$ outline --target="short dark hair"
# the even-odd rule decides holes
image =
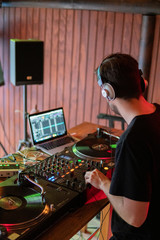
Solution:
[[[138,66],[138,62],[131,56],[127,54],[118,53],[110,55],[103,60],[100,66],[100,73],[103,84],[108,82],[112,84],[115,90],[116,97],[126,99],[133,98],[137,98],[137,100],[142,93],[141,84],[141,77],[140,72]]]

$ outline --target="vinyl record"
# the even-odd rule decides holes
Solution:
[[[33,189],[25,187],[19,186],[6,186],[4,187],[0,187],[0,224],[9,226],[16,225],[20,227],[21,225],[25,224],[29,227],[28,223],[31,223],[32,221],[40,218],[48,212],[47,210],[46,212],[46,207],[42,202],[42,198],[40,194],[41,193],[39,193]]]
[[[73,146],[73,150],[74,154],[80,157],[94,158],[99,159],[106,159],[114,157],[115,153],[115,150],[111,148],[108,142],[103,138],[86,138],[78,142]]]

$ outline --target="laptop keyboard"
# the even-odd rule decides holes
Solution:
[[[58,147],[62,145],[64,145],[73,141],[74,140],[70,137],[66,137],[64,138],[58,139],[55,141],[53,141],[41,144],[42,145],[39,145],[47,150],[54,149],[52,148]]]

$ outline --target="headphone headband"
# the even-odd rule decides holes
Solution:
[[[102,87],[103,84],[102,81],[100,73],[100,66],[99,66],[96,72],[97,74],[97,81],[99,86]]]

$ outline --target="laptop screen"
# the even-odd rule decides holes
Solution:
[[[29,120],[31,131],[33,143],[36,144],[62,136],[66,134],[67,134],[67,132],[64,115],[63,108],[59,108],[57,109],[51,110],[34,114],[29,115]]]

